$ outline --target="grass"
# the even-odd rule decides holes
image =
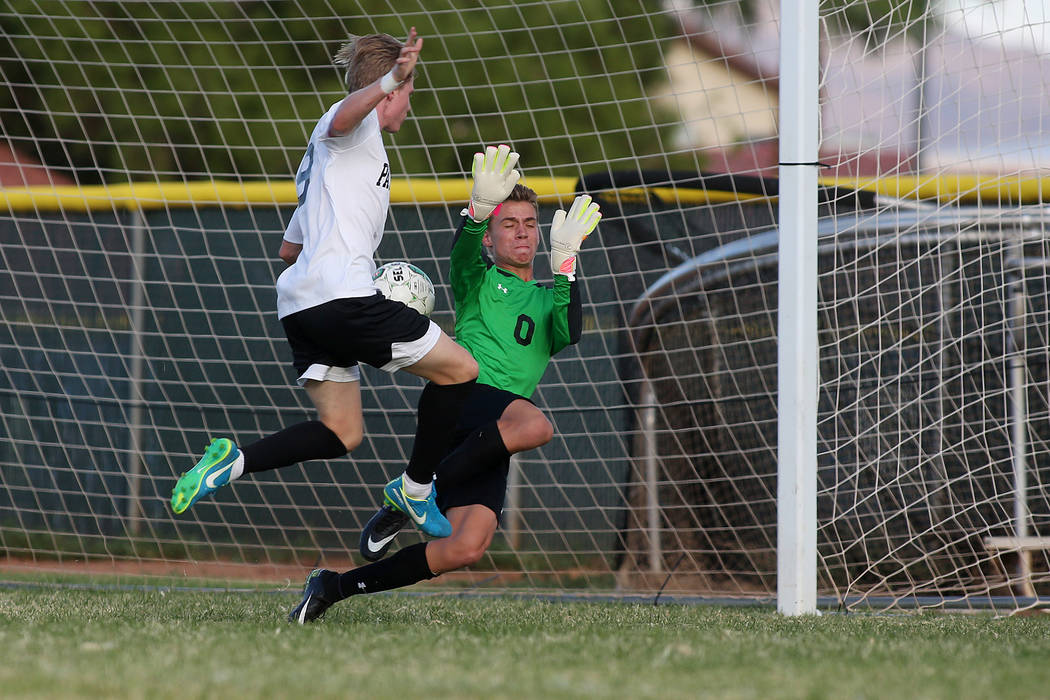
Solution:
[[[361,596],[336,605],[320,623],[299,628],[283,621],[287,611],[298,599],[298,593],[225,593],[160,590],[90,590],[55,587],[0,588],[0,685],[4,697],[67,698],[329,697],[338,698],[697,698],[1025,698],[1045,696],[1050,679],[1050,619],[942,614],[784,618],[767,609],[664,606],[398,595]]]

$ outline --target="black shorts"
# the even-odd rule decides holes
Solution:
[[[389,300],[378,293],[368,297],[338,299],[288,315],[281,320],[293,352],[293,366],[301,376],[312,367],[353,368],[360,362],[391,371],[413,364],[431,349],[440,335],[440,329],[426,317],[399,302]]]
[[[484,505],[494,512],[499,520],[502,514],[507,488],[510,461],[509,456],[500,462],[491,465],[484,471],[472,478],[450,486],[446,489],[442,487],[439,474],[436,483],[438,508],[444,513],[451,508],[472,505]],[[483,384],[476,384],[464,407],[457,426],[453,449],[478,428],[498,419],[506,408],[515,400],[526,398],[519,395]]]

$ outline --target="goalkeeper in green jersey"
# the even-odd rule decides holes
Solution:
[[[447,538],[412,544],[383,559],[395,535],[407,522],[406,515],[388,502],[367,524],[361,536],[361,554],[373,563],[342,573],[317,568],[308,576],[300,603],[288,614],[291,621],[303,623],[317,619],[334,603],[352,595],[382,591],[406,586],[477,562],[489,546],[496,531],[505,498],[510,455],[548,443],[554,433],[549,419],[529,400],[554,353],[580,340],[582,312],[576,273],[576,255],[584,239],[593,231],[601,217],[598,205],[585,195],[576,198],[568,212],[557,210],[551,228],[552,287],[541,285],[534,277],[533,265],[539,243],[536,192],[517,183],[516,155],[505,145],[474,155],[472,199],[454,239],[451,254],[451,280],[456,312],[456,340],[473,354],[480,368],[478,381],[460,416],[455,447],[437,466],[437,504],[452,525],[452,534]],[[484,259],[483,247],[492,259]]]

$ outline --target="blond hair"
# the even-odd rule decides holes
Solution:
[[[372,34],[364,36],[351,36],[348,42],[342,45],[333,58],[333,64],[345,69],[345,81],[348,92],[354,92],[378,80],[394,66],[404,44],[390,35],[384,34]]]

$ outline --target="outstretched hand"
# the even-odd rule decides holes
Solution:
[[[554,215],[551,227],[551,264],[553,273],[567,276],[571,280],[575,280],[576,264],[576,256],[583,242],[596,227],[602,216],[597,202],[593,202],[589,195],[580,195],[574,201],[568,213],[560,208]]]
[[[479,223],[488,219],[510,194],[520,177],[520,172],[515,169],[520,154],[511,151],[509,146],[501,144],[498,148],[491,146],[487,147],[484,153],[475,153],[472,168],[472,172],[474,180],[468,214],[474,221]]]
[[[410,29],[408,36],[392,70],[393,77],[399,82],[407,80],[414,70],[423,44],[423,39],[417,35],[416,29],[413,25]]]

